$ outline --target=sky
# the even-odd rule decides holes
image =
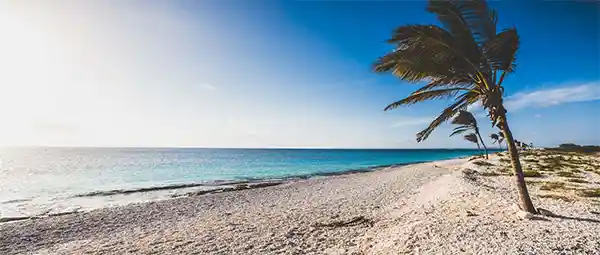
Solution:
[[[430,102],[384,112],[385,106],[406,96],[419,87],[385,74],[376,74],[371,71],[373,61],[392,49],[385,43],[394,28],[407,24],[437,24],[436,17],[425,11],[425,1],[211,1],[176,0],[172,1],[66,1],[0,0],[0,146],[225,147],[412,148],[460,148],[473,146],[459,137],[448,138],[452,128],[450,124],[443,125],[425,142],[417,143],[415,137],[449,102],[445,101]],[[521,45],[517,58],[517,71],[506,79],[504,85],[510,125],[516,138],[540,146],[553,146],[561,143],[600,144],[600,4],[589,1],[504,1],[489,3],[500,13],[499,28],[516,26],[521,37]],[[478,118],[484,136],[495,131],[483,113]]]

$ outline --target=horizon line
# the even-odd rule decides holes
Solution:
[[[87,146],[76,146],[32,145],[18,145],[16,146],[0,146],[0,149],[5,148],[68,148],[79,149],[77,148],[86,149],[98,148],[113,149],[271,149],[275,150],[280,149],[313,150],[404,150],[435,150],[444,149],[451,150],[455,149],[466,150],[477,150],[477,148],[463,147],[442,147],[434,148],[430,147],[426,148],[397,148],[383,147],[379,148],[373,147],[362,147],[364,148],[356,147],[218,147],[196,146]],[[488,150],[502,150],[499,148],[488,148]]]

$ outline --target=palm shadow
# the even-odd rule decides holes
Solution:
[[[600,223],[600,220],[596,219],[579,217],[574,217],[556,214],[551,212],[550,211],[539,208],[538,210],[539,212],[539,209],[543,210],[547,213],[542,214],[545,216],[552,218],[564,219],[569,220],[573,220],[585,222],[596,223]],[[591,211],[594,214],[600,214],[600,213]]]

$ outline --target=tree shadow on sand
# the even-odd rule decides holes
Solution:
[[[538,212],[542,215],[547,217],[554,218],[570,220],[574,220],[578,221],[594,223],[600,223],[600,220],[596,219],[579,217],[574,217],[556,214],[544,209],[540,208],[538,208]],[[537,216],[533,216],[535,217],[531,219],[538,220],[547,220],[547,219]],[[591,213],[598,215],[600,213],[591,211]]]

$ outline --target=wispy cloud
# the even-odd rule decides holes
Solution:
[[[211,91],[215,91],[217,89],[214,85],[206,83],[201,83],[199,86],[201,89]]]
[[[505,107],[512,111],[518,110],[529,107],[533,107],[540,108],[558,105],[566,103],[591,101],[596,100],[600,100],[600,81],[596,82],[564,84],[560,86],[556,87],[527,92],[523,92],[515,94],[506,98]],[[402,117],[398,120],[392,123],[391,127],[401,127],[428,124],[436,117],[428,116],[423,117]],[[487,112],[483,110],[482,105],[478,103],[469,106],[467,110],[473,113],[476,117],[481,118],[487,117]],[[539,113],[533,116],[537,118],[542,117]]]
[[[596,100],[600,100],[600,82],[587,82],[589,83],[567,84],[557,87],[529,92],[519,93],[508,97],[505,104],[507,109],[512,110],[516,110],[528,107],[535,107],[540,108],[558,105],[566,103],[591,101]]]
[[[417,125],[425,124],[429,124],[436,117],[427,116],[425,117],[402,117],[390,125],[393,127],[401,127]]]

